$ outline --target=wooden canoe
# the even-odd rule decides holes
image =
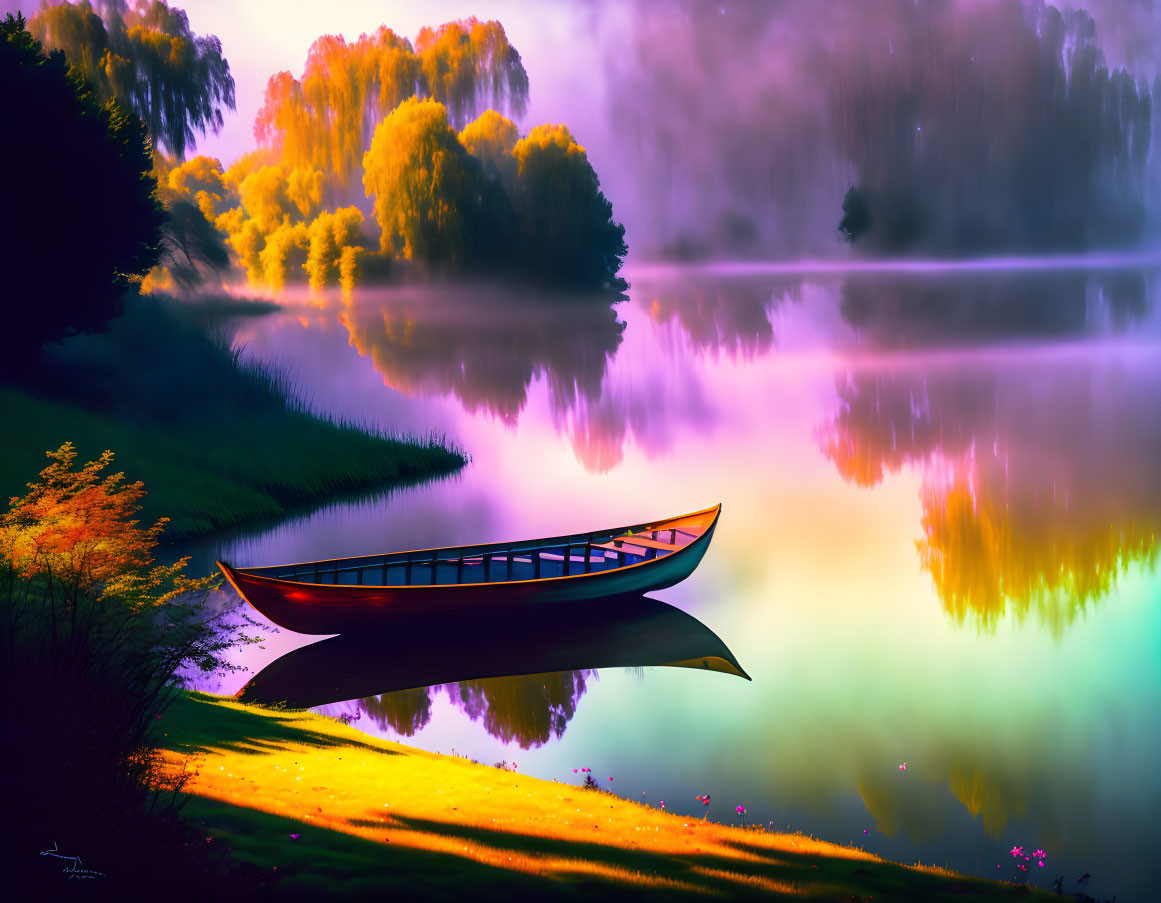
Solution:
[[[689,576],[701,560],[711,540],[721,509],[719,505],[693,513],[648,523],[527,541],[419,550],[255,568],[235,568],[221,561],[217,564],[240,595],[269,620],[292,631],[309,634],[338,634],[388,626],[394,615],[445,613],[513,604],[575,601],[615,595],[637,595],[675,585]]]
[[[283,655],[258,672],[237,695],[242,700],[304,708],[402,690],[467,680],[502,678],[561,671],[632,666],[672,666],[720,672],[750,679],[729,649],[715,633],[691,615],[648,596],[613,596],[593,600],[521,607],[520,617],[506,619],[499,630],[495,619],[474,611],[457,617],[404,615],[393,618],[389,629],[322,639]]]

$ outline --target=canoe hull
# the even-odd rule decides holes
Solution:
[[[281,656],[253,677],[238,694],[240,699],[268,704],[282,702],[292,707],[309,707],[408,689],[461,681],[610,667],[647,666],[677,666],[716,671],[750,679],[729,649],[712,630],[688,614],[652,598],[616,596],[586,602],[521,606],[518,617],[506,619],[498,630],[495,618],[476,612],[459,618],[396,616],[386,630],[326,638]]]
[[[398,616],[443,613],[453,616],[460,612],[507,608],[514,605],[572,602],[618,595],[638,595],[672,586],[687,578],[701,561],[711,541],[717,520],[717,514],[702,535],[670,554],[618,569],[569,576],[509,582],[399,586],[330,585],[297,582],[253,574],[218,563],[230,583],[258,612],[281,627],[303,634],[340,634],[381,628]]]

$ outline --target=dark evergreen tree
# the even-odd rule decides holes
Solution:
[[[114,100],[101,102],[59,51],[44,56],[20,16],[9,15],[0,26],[0,171],[5,179],[0,204],[6,234],[0,245],[0,307],[6,320],[0,332],[0,370],[11,375],[36,360],[44,343],[82,332],[98,331],[122,311],[123,298],[135,277],[143,275],[157,262],[164,212],[157,198],[149,140],[144,123]]]

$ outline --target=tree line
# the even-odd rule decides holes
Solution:
[[[46,5],[29,21],[29,31],[49,48],[60,50],[101,99],[116,98],[142,116],[154,140],[158,195],[170,215],[160,245],[160,263],[144,286],[185,289],[239,264],[251,283],[277,291],[295,280],[352,288],[367,268],[380,274],[401,258],[446,271],[497,271],[575,287],[621,290],[626,284],[616,276],[626,251],[623,234],[584,151],[565,126],[539,126],[521,140],[516,125],[491,107],[522,113],[526,103],[529,79],[500,22],[471,19],[420,30],[414,45],[385,26],[350,43],[340,36],[324,35],[311,45],[301,79],[283,71],[271,77],[254,127],[259,146],[227,168],[209,157],[184,158],[196,134],[221,127],[223,110],[234,108],[234,86],[217,37],[193,35],[185,13],[158,0],[133,6],[113,0],[95,9],[86,2]]]
[[[628,247],[585,152],[564,125],[540,125],[521,139],[516,124],[485,104],[523,111],[528,78],[500,23],[471,19],[421,31],[414,45],[384,28],[349,45],[341,37],[323,36],[312,46],[301,81],[281,72],[271,78],[256,124],[259,146],[227,168],[209,157],[185,158],[198,137],[219,129],[234,104],[234,83],[217,37],[195,35],[184,12],[160,0],[44,3],[30,21],[9,14],[0,31],[0,119],[9,127],[0,148],[0,167],[7,177],[4,209],[23,227],[12,230],[0,250],[5,300],[13,321],[0,342],[0,370],[19,373],[46,342],[101,328],[120,313],[130,287],[187,289],[239,266],[253,283],[278,289],[292,280],[351,288],[364,272],[383,273],[403,258],[443,272],[490,271],[570,287],[620,291],[627,285],[617,274]],[[43,237],[64,232],[84,238],[68,243],[68,266],[61,265],[61,246]]]

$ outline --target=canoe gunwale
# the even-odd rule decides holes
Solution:
[[[575,581],[588,577],[602,577],[681,558],[712,536],[721,512],[720,504],[682,515],[636,525],[542,539],[402,551],[369,556],[355,556],[246,569],[233,567],[221,561],[216,562],[236,591],[245,598],[246,594],[238,583],[258,582],[293,587],[342,589],[353,594],[391,590],[405,591],[409,594],[429,590],[477,589],[507,585],[547,585],[566,580]],[[610,569],[529,579],[459,583],[407,584],[325,584],[264,575],[252,572],[316,567],[320,573],[332,573],[340,563],[368,559],[384,559],[395,556],[409,556],[431,553],[432,557],[422,562],[397,562],[418,564],[422,567],[456,559],[438,559],[435,553],[485,549],[512,552],[515,547],[536,543],[535,548],[570,545],[582,546],[581,537],[607,536],[611,533],[610,542],[626,534],[647,530],[676,529],[664,525],[712,513],[713,517],[702,533],[685,545],[666,554]],[[368,563],[363,568],[380,567],[379,563]],[[477,556],[462,554],[459,559]],[[626,536],[624,541],[632,544],[632,539]]]

